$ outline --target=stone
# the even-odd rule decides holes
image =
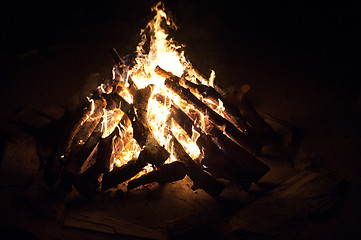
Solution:
[[[21,129],[22,128],[15,127],[11,132],[7,134],[6,140],[3,151],[0,171],[1,175],[0,177],[0,181],[2,185],[27,185],[31,183],[37,172],[39,167],[39,157],[37,153],[37,142],[35,138],[30,134]]]
[[[282,184],[239,211],[228,219],[223,222],[223,230],[230,239],[251,236],[278,237],[283,236],[293,228],[309,218],[314,217],[315,215],[324,213],[331,210],[337,204],[340,199],[339,190],[339,182],[327,175],[308,171],[304,171],[287,180]]]

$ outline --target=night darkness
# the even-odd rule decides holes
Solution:
[[[314,214],[290,225],[276,225],[281,229],[296,229],[297,235],[267,235],[262,232],[250,233],[243,229],[237,229],[226,239],[287,239],[291,236],[301,239],[360,239],[361,209],[358,205],[361,195],[361,164],[360,160],[361,128],[360,31],[361,9],[357,1],[253,1],[249,0],[231,1],[216,1],[166,0],[165,6],[180,29],[171,33],[175,40],[186,45],[185,53],[195,67],[207,76],[211,68],[216,71],[216,83],[226,89],[238,88],[244,83],[251,84],[250,100],[257,110],[263,114],[279,120],[294,131],[295,145],[291,150],[297,152],[291,156],[298,159],[302,149],[311,163],[306,167],[298,162],[292,162],[292,171],[299,173],[305,170],[333,176],[340,185],[338,193],[341,199],[330,211]],[[158,1],[137,0],[133,1],[121,0],[60,0],[44,1],[6,0],[1,3],[1,65],[0,69],[2,109],[0,123],[2,136],[9,136],[8,131],[26,109],[40,110],[72,108],[84,100],[85,96],[105,78],[110,78],[112,64],[109,49],[116,47],[121,55],[133,54],[136,46],[140,39],[139,32],[152,16],[149,9]],[[192,239],[220,239],[222,235],[213,228],[207,233],[208,226],[195,234]],[[10,219],[10,226],[16,226],[15,210],[4,211],[0,224],[7,227],[6,218]],[[0,138],[1,152],[6,144],[5,137]],[[101,239],[102,235],[85,235],[91,239]],[[285,170],[280,170],[282,177],[292,175]],[[222,213],[223,217],[229,213],[227,206]],[[40,239],[46,239],[47,234],[40,236],[33,232]],[[0,203],[6,206],[8,197]],[[218,233],[210,238],[212,230]],[[4,189],[4,194],[12,195]],[[14,208],[24,203],[20,201]],[[64,234],[59,239],[67,239]],[[181,239],[183,235],[174,238]]]

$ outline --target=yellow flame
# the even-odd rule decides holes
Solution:
[[[209,86],[214,87],[214,80],[216,76],[215,73],[215,71],[211,69],[211,73],[209,79]]]
[[[141,31],[142,40],[137,47],[136,65],[131,71],[132,75],[132,79],[138,88],[143,88],[150,84],[163,85],[164,79],[156,74],[154,71],[155,67],[158,65],[165,70],[171,72],[180,77],[189,64],[186,60],[182,47],[174,43],[173,39],[169,38],[166,30],[161,26],[164,21],[169,27],[175,27],[175,26],[161,7],[159,2],[152,10],[156,12],[155,16],[148,24],[146,30]],[[150,46],[149,53],[146,54],[143,47],[147,40],[146,32],[149,32],[150,38]]]
[[[196,143],[197,138],[198,140],[199,134],[193,128],[192,131],[192,138],[189,138],[186,132],[174,121],[172,121],[172,131],[174,135],[179,142],[184,148],[184,149],[189,156],[193,159],[197,159],[201,154],[201,152]]]
[[[214,83],[215,73],[212,69],[209,79],[204,77],[187,61],[183,50],[184,46],[177,44],[173,39],[169,37],[167,31],[162,27],[176,28],[175,24],[167,15],[163,8],[161,2],[151,9],[155,12],[155,16],[140,33],[141,40],[136,49],[135,66],[128,70],[126,79],[122,79],[123,77],[116,76],[116,69],[113,69],[113,79],[120,78],[116,80],[121,82],[115,88],[116,92],[121,96],[129,103],[133,103],[133,98],[128,88],[129,86],[128,79],[129,77],[138,89],[144,88],[150,84],[154,85],[152,93],[148,103],[147,112],[147,119],[151,130],[158,143],[166,149],[170,153],[170,157],[165,161],[168,163],[176,160],[172,140],[172,135],[177,139],[187,153],[193,160],[201,157],[202,153],[196,143],[200,135],[193,127],[192,130],[192,136],[189,136],[175,120],[170,118],[171,106],[175,105],[187,114],[194,121],[194,125],[204,131],[206,128],[206,117],[192,106],[188,104],[172,91],[165,87],[164,83],[165,79],[154,72],[156,65],[180,78],[184,72],[187,72],[186,78],[193,82],[200,81],[202,84],[213,87]],[[130,122],[123,126],[120,122],[124,113],[118,109],[112,110],[104,110],[102,128],[103,133],[102,138],[110,135],[118,126],[120,134],[114,141],[113,166],[122,166],[130,160],[138,157],[141,148],[134,139]],[[219,99],[218,103],[207,103],[207,105],[211,105],[214,110],[220,113],[224,110],[223,104]],[[142,174],[154,169],[149,165],[143,169]],[[100,88],[103,92],[109,92],[105,85],[101,85]],[[145,52],[145,44],[149,41],[149,52]],[[199,95],[198,98],[204,102],[208,101]],[[162,96],[162,101],[157,100],[157,96]],[[170,130],[173,134],[168,134]]]

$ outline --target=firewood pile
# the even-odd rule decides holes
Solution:
[[[73,186],[83,195],[92,196],[126,182],[128,191],[151,183],[163,184],[183,179],[186,175],[194,182],[192,190],[201,189],[210,195],[216,197],[226,188],[220,178],[237,184],[244,189],[248,189],[252,183],[257,181],[268,172],[269,167],[257,158],[261,153],[263,145],[279,141],[280,137],[255,110],[248,100],[247,93],[250,89],[249,85],[245,85],[238,90],[227,94],[204,77],[189,65],[183,68],[182,74],[163,69],[162,64],[151,65],[151,70],[145,70],[145,66],[140,64],[140,57],[131,60],[127,57],[120,57],[117,51],[113,48],[111,55],[115,63],[111,80],[106,80],[90,94],[86,103],[75,110],[69,111],[56,122],[63,127],[56,136],[57,142],[45,164],[44,181],[50,186],[57,185],[65,191],[71,190]],[[166,18],[160,8],[156,6],[157,15],[147,26],[151,38],[150,49],[160,37],[156,34],[160,25],[159,21]],[[150,72],[158,82],[151,81],[139,83],[139,77],[147,78]],[[144,41],[139,46],[144,46]]]
[[[219,195],[225,187],[217,178],[222,178],[236,183],[247,190],[252,182],[256,182],[269,170],[268,166],[261,162],[257,157],[261,152],[263,143],[278,141],[279,137],[273,130],[257,113],[247,99],[248,84],[236,92],[225,97],[214,88],[187,80],[186,73],[179,78],[157,66],[154,71],[160,76],[165,78],[165,86],[183,100],[182,104],[192,106],[192,111],[187,112],[173,101],[162,94],[152,94],[154,86],[150,85],[142,89],[138,89],[132,82],[128,87],[122,86],[121,77],[123,62],[114,48],[111,53],[116,63],[114,67],[115,76],[111,82],[105,83],[93,92],[87,104],[67,113],[57,121],[62,121],[67,128],[63,130],[58,143],[47,162],[44,174],[44,180],[49,186],[57,183],[65,190],[70,190],[73,184],[79,192],[87,196],[91,196],[99,192],[105,191],[122,183],[128,181],[127,186],[128,190],[151,183],[167,183],[182,179],[187,175],[194,183],[193,189],[201,189],[213,196]],[[161,104],[169,106],[169,112],[164,133],[172,147],[171,152],[166,147],[159,144],[149,124],[147,117],[148,104],[151,97]],[[197,158],[193,159],[187,151],[189,146],[182,144],[170,127],[173,122],[177,124],[190,139],[197,133],[197,137],[194,142],[202,152]],[[223,104],[223,117],[203,101],[210,101],[214,106],[218,106],[220,100]],[[131,94],[134,102],[130,103],[121,96],[125,89]],[[123,156],[129,160],[120,165],[116,166],[115,162],[119,156]],[[200,119],[205,121],[206,127],[200,126]],[[108,134],[104,136],[106,131],[104,125],[108,125]],[[114,115],[103,114],[107,111],[111,111]],[[202,96],[203,100],[199,99],[196,95]]]

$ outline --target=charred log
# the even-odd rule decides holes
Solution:
[[[146,111],[149,98],[151,94],[152,90],[152,85],[145,88],[140,90],[139,90],[135,96],[134,96],[136,104],[132,105],[127,102],[121,96],[117,95],[117,99],[119,99],[120,105],[121,110],[125,112],[128,116],[131,122],[133,129],[133,137],[141,147],[146,147],[152,156],[148,158],[148,162],[158,167],[162,165],[169,156],[169,153],[161,146],[159,144],[155,138],[150,128],[146,119],[147,111]],[[134,113],[136,108],[137,114]]]
[[[74,180],[74,176],[83,172],[85,167],[90,160],[97,149],[97,147],[102,135],[101,128],[101,120],[91,135],[84,144],[80,145],[73,146],[69,154],[68,160],[66,164],[61,178],[60,185],[61,189],[68,191],[72,190],[72,185]]]
[[[241,130],[244,134],[248,134],[253,137],[255,138],[254,134],[255,134],[253,129],[249,126],[244,118],[238,110],[237,108],[236,108],[231,104],[219,93],[213,88],[205,85],[199,85],[187,80],[183,80],[183,84],[192,91],[197,93],[201,95],[205,98],[211,100],[213,103],[218,104],[220,99],[220,101],[222,101],[224,108],[225,113],[232,119]]]
[[[186,174],[186,168],[184,163],[179,161],[178,161],[163,165],[158,169],[150,172],[135,179],[130,181],[127,186],[127,189],[130,190],[140,186],[143,185],[151,183],[156,182],[161,184],[168,183],[180,180],[184,178]]]
[[[65,167],[66,167],[66,170],[75,174],[78,174],[82,172],[85,164],[86,164],[93,155],[101,138],[102,134],[101,129],[102,122],[100,121],[97,126],[93,132],[84,144],[80,145],[74,146],[70,152],[68,158],[69,160]]]
[[[202,189],[211,196],[216,197],[224,190],[225,186],[220,182],[208,173],[203,170],[201,165],[195,162],[186,152],[183,147],[175,137],[170,129],[165,129],[165,133],[170,135],[175,157],[180,161],[184,162],[186,168],[186,172],[189,177],[193,182],[194,184],[192,187],[193,190]]]
[[[107,104],[104,98],[100,98],[100,99],[93,100],[93,104],[94,108],[91,115],[89,117],[81,127],[74,137],[74,139],[72,148],[82,142],[86,142],[88,138],[89,138],[94,131],[100,131],[100,129],[98,125],[99,121],[100,122],[104,112],[103,111]]]
[[[204,85],[200,84],[196,84],[192,82],[187,80],[183,76],[180,80],[181,84],[185,86],[193,92],[195,92],[201,95],[205,98],[211,100],[214,104],[218,104],[220,99],[222,101],[225,108],[225,112],[236,124],[241,130],[244,134],[248,134],[255,138],[254,134],[254,130],[249,126],[244,118],[240,112],[231,104],[215,89],[211,87]],[[168,72],[158,66],[154,69],[156,73],[165,78],[169,78],[176,77],[172,73]]]
[[[200,135],[196,142],[197,146],[201,149],[203,149],[204,158],[202,160],[202,164],[208,167],[207,169],[212,175],[234,181],[239,183],[243,188],[248,189],[251,183],[256,181],[268,171],[268,167],[236,144],[222,133],[219,129],[216,128],[211,131],[215,134],[211,136],[206,134],[200,129],[196,129]],[[194,127],[192,120],[180,109],[172,105],[171,112],[171,116],[187,133],[190,138],[192,135],[192,127]],[[217,143],[225,141],[225,144],[220,145]],[[221,140],[217,139],[217,136],[222,138]]]
[[[217,128],[211,128],[210,131],[210,135],[212,139],[217,145],[223,151],[229,156],[231,160],[237,163],[248,178],[253,180],[255,182],[257,181],[269,171],[269,167],[248,152],[243,149],[239,147],[239,145],[234,142],[229,138],[223,134],[224,133]]]
[[[235,101],[239,107],[240,111],[245,118],[247,122],[257,130],[261,135],[264,141],[276,143],[281,140],[281,136],[273,130],[273,128],[261,117],[250,103],[248,99],[247,94],[250,89],[249,85],[245,84],[237,91],[232,94],[230,94],[229,99]]]
[[[102,191],[105,191],[122,183],[130,179],[139,173],[147,164],[150,160],[150,162],[154,161],[156,161],[151,159],[155,155],[146,148],[144,148],[140,153],[137,159],[130,160],[130,161],[123,165],[124,166],[114,168],[111,172],[108,172],[103,175],[102,184]]]
[[[185,163],[187,171],[186,170],[187,174],[194,184],[192,187],[193,190],[200,189],[204,190],[205,192],[214,197],[216,197],[223,191],[225,187],[224,185],[202,169],[202,167],[193,160],[185,151],[183,147],[173,135],[173,143],[175,155],[177,159],[179,159]]]

